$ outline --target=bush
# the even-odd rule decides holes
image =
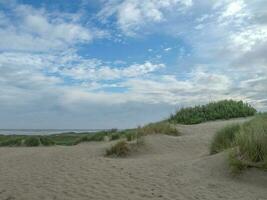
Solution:
[[[88,140],[86,141],[104,141],[104,139],[107,134],[108,133],[102,132],[98,132],[100,133],[95,133],[90,135],[89,137],[88,135]]]
[[[132,141],[136,139],[136,133],[126,133],[125,136],[127,140],[128,141]]]
[[[232,147],[234,142],[236,133],[240,130],[240,125],[238,124],[233,124],[224,128],[216,133],[212,141],[210,148],[210,154],[213,154],[218,153],[224,150]]]
[[[170,116],[169,121],[173,123],[190,124],[197,124],[203,122],[214,120],[223,119],[227,119],[234,118],[251,116],[255,114],[256,110],[248,104],[242,101],[226,100],[222,100],[224,101],[213,102],[206,105],[191,107],[187,108],[183,108],[179,110],[173,115]]]
[[[114,145],[110,147],[110,148],[106,150],[106,155],[109,156],[113,155],[119,157],[124,157],[128,155],[130,151],[130,148],[127,142],[125,141],[120,141],[118,142]]]
[[[112,135],[111,133],[111,138],[109,139],[113,140],[117,140],[120,139],[120,135],[122,134],[119,133],[113,133]]]
[[[47,137],[43,136],[44,137],[40,137],[40,143],[44,146],[50,146],[55,145],[55,142],[51,139]]]
[[[25,146],[31,147],[35,146],[39,146],[40,144],[40,139],[38,137],[32,136],[28,136],[30,137],[26,137],[24,141]]]
[[[0,142],[0,146],[20,146],[22,143],[22,138],[19,137],[19,138],[14,137],[13,139],[12,136],[10,137],[9,138],[4,140]]]

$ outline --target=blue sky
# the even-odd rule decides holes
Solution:
[[[259,110],[267,110],[267,4],[266,0],[224,0],[220,1],[210,0],[101,0],[60,1],[16,0],[0,0],[0,128],[123,128],[136,126],[168,117],[170,113],[180,107],[206,103],[212,101],[230,98],[249,102]]]

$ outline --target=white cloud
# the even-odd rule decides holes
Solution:
[[[88,60],[84,62],[83,61],[83,65],[72,66],[71,68],[67,67],[60,67],[57,71],[60,75],[66,76],[79,80],[110,80],[135,77],[140,76],[142,76],[148,74],[160,69],[160,68],[164,68],[165,64],[152,64],[152,63],[148,61],[142,64],[134,64],[127,67],[118,68],[114,68],[104,65],[99,66],[93,65],[89,65],[92,64],[90,60]],[[88,64],[85,63],[88,62]]]
[[[40,36],[41,37],[47,38],[51,38],[57,40],[61,40],[64,42],[71,43],[75,43],[81,41],[90,41],[93,37],[91,32],[85,28],[80,25],[71,23],[54,23],[48,22],[47,18],[41,15],[27,15],[26,14],[24,23],[25,29],[29,29],[27,31],[31,32]]]
[[[98,16],[104,21],[108,18],[115,15],[117,19],[117,24],[120,29],[127,35],[133,35],[142,28],[143,29],[148,25],[154,23],[158,23],[166,20],[165,16],[167,12],[173,11],[178,12],[182,12],[193,5],[193,0],[149,0],[145,1],[139,0],[125,0],[123,1],[119,1],[115,3],[112,1],[107,1],[103,9],[99,12]]]
[[[169,48],[166,48],[163,50],[167,52],[172,50],[172,48],[168,47]]]
[[[17,50],[22,51],[43,52],[47,52],[53,50],[61,50],[82,43],[88,43],[94,38],[102,37],[105,33],[101,31],[91,28],[91,29],[79,23],[76,16],[74,14],[70,19],[63,13],[50,13],[43,9],[36,9],[30,6],[20,5],[16,4],[11,6],[7,6],[9,13],[0,13],[0,25],[2,25],[0,32],[0,50]]]
[[[238,14],[245,8],[245,4],[243,0],[237,0],[239,1],[234,1],[229,3],[229,6],[228,4],[225,10],[222,14],[222,17],[227,17],[234,16]]]
[[[147,1],[133,0],[108,1],[98,16],[104,21],[115,16],[116,31],[117,35],[130,34],[160,33],[171,35],[174,42],[177,37],[177,43],[173,47],[172,52],[182,55],[171,67],[161,62],[156,62],[151,56],[160,57],[165,55],[151,54],[158,53],[156,45],[149,49],[149,58],[130,63],[125,62],[126,58],[120,58],[116,61],[110,60],[106,61],[94,58],[86,58],[78,54],[79,50],[79,44],[87,44],[95,38],[101,37],[105,33],[81,23],[82,14],[53,13],[43,9],[38,9],[27,6],[14,5],[9,7],[12,17],[4,12],[0,12],[0,109],[0,122],[6,124],[13,120],[7,120],[8,113],[13,113],[13,117],[22,116],[15,121],[23,125],[24,119],[38,123],[36,115],[45,122],[50,119],[50,123],[67,125],[57,119],[60,114],[65,121],[76,120],[76,125],[85,124],[92,119],[91,126],[98,120],[99,127],[120,125],[123,120],[132,116],[132,122],[126,122],[122,125],[137,123],[139,119],[146,122],[161,117],[176,106],[198,104],[213,100],[228,98],[241,99],[253,104],[259,109],[267,110],[266,92],[267,78],[267,61],[266,54],[267,48],[266,9],[267,5],[264,0],[252,1],[235,1],[231,0],[215,1],[206,0],[202,1],[152,0]],[[172,50],[163,44],[159,49],[167,51]],[[186,47],[179,47],[179,41],[183,41]]]
[[[239,32],[235,32],[231,34],[230,38],[232,43],[233,43],[234,47],[232,48],[237,49],[238,49],[244,52],[250,51],[258,45],[267,41],[267,25],[253,25],[245,28]]]

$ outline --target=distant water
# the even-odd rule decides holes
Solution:
[[[0,129],[0,136],[1,134],[4,135],[47,135],[51,134],[64,133],[72,132],[76,133],[87,132],[95,133],[93,132],[101,131],[101,129]],[[103,128],[102,130],[104,130]]]

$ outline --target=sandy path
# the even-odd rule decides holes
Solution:
[[[80,145],[69,147],[27,148],[0,148],[0,199],[7,200],[17,199],[21,200],[54,199],[67,200],[74,199],[124,200],[159,199],[172,200],[181,199],[208,199],[212,200],[221,199],[235,199],[260,200],[267,199],[267,173],[259,170],[249,170],[241,176],[234,178],[230,176],[225,154],[219,154],[212,156],[208,156],[208,146],[215,131],[227,124],[237,122],[244,122],[243,118],[236,120],[212,122],[198,125],[178,126],[184,135],[177,137],[158,135],[150,136],[145,139],[146,145],[142,152],[126,159],[115,159],[103,157],[103,153],[110,143],[85,143]]]

